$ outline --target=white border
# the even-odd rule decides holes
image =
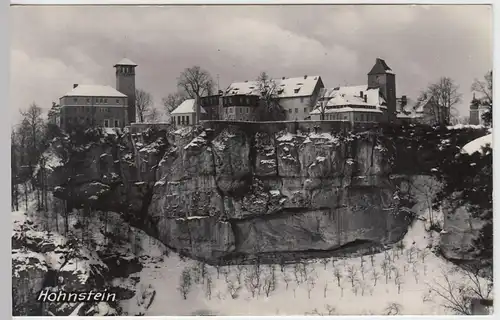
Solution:
[[[479,0],[473,1],[440,0],[434,1],[417,0],[409,1],[396,0],[392,1],[376,0],[367,1],[353,0],[342,0],[330,1],[326,0],[304,1],[297,0],[243,1],[214,1],[150,0],[109,0],[105,1],[85,0],[61,0],[57,1],[31,0],[12,0],[10,4],[17,5],[149,5],[165,5],[228,4],[232,5],[253,4],[259,5],[300,4],[426,4],[430,5],[441,4],[493,4],[494,35],[497,35],[500,28],[499,16],[496,3],[492,0],[488,1]],[[9,212],[10,207],[10,120],[11,110],[8,103],[9,86],[9,53],[10,55],[8,1],[2,0],[0,4],[0,38],[5,45],[0,49],[0,97],[3,109],[2,115],[7,115],[0,118],[5,124],[0,126],[2,132],[0,136],[6,142],[1,144],[6,150],[0,153],[2,159],[0,169],[0,181],[4,182],[1,194],[3,198],[1,202],[5,209],[2,216],[9,223],[0,223],[5,238],[0,247],[4,257],[10,257],[10,237],[12,230]],[[0,309],[6,316],[1,319],[11,318],[11,259],[3,258],[2,263],[2,297]],[[456,319],[462,317],[454,316],[394,316],[393,319]],[[387,316],[336,316],[331,318],[340,319],[387,319]],[[497,259],[500,255],[500,245],[497,245],[494,254],[495,265],[494,270],[495,280],[500,276]],[[494,67],[498,65],[500,46],[493,36],[494,54]],[[65,319],[68,317],[16,317],[13,319]],[[494,196],[494,220],[498,220],[497,208],[500,201]],[[500,170],[494,170],[494,184],[500,181]],[[489,319],[495,316],[467,316],[467,319]],[[141,317],[145,319],[177,319],[182,317]],[[498,224],[494,229],[494,241],[498,244],[497,234],[500,234]],[[494,149],[500,150],[500,139],[493,139]],[[292,316],[285,318],[294,319],[312,319],[317,317]],[[500,120],[500,111],[494,113],[494,123],[498,124]],[[496,101],[500,93],[497,85],[494,89],[494,100]],[[495,299],[494,306],[497,315],[500,307],[499,302]],[[284,318],[279,316],[258,317],[264,319],[271,319]],[[253,319],[257,317],[235,317],[226,318],[241,319]],[[494,164],[500,164],[500,158],[493,157]],[[115,317],[115,319],[129,319],[135,317]],[[218,319],[222,317],[203,317],[209,319]],[[191,316],[182,319],[194,319],[199,318]],[[109,319],[102,317],[93,317],[93,319]],[[499,194],[494,187],[494,195]],[[497,78],[494,71],[494,84]],[[330,318],[326,316],[320,319]]]

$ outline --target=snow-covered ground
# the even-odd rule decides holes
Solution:
[[[281,266],[261,266],[259,271],[256,266],[238,266],[220,267],[218,273],[216,267],[206,266],[205,276],[202,276],[203,263],[191,261],[182,261],[175,253],[170,253],[168,257],[162,255],[163,249],[155,249],[159,256],[151,251],[149,260],[144,262],[145,268],[138,274],[140,280],[138,285],[143,288],[153,288],[156,292],[155,298],[145,315],[151,316],[172,315],[297,315],[314,314],[357,315],[370,314],[381,315],[395,312],[398,308],[399,314],[414,315],[423,315],[454,314],[442,306],[444,300],[431,290],[431,287],[436,289],[445,284],[445,275],[450,281],[454,290],[459,290],[459,285],[467,283],[466,274],[447,261],[431,252],[431,243],[437,239],[438,234],[429,234],[425,229],[425,221],[416,220],[402,242],[404,247],[398,246],[388,251],[369,256],[339,260],[323,259],[295,265],[287,265],[282,272]],[[136,311],[137,302],[133,299],[124,302],[123,307],[132,316]],[[185,283],[186,299],[182,296],[180,288]],[[189,274],[190,281],[180,281],[184,274]]]
[[[466,153],[470,155],[471,155],[476,152],[478,152],[482,153],[482,148],[488,146],[488,144],[491,148],[493,145],[493,133],[491,133],[487,135],[474,140],[465,145],[462,149],[462,153]]]

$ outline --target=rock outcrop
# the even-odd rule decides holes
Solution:
[[[168,246],[192,257],[215,263],[262,254],[329,252],[333,254],[340,249],[363,243],[374,246],[391,244],[403,236],[410,221],[408,210],[400,210],[402,205],[398,182],[389,178],[398,169],[405,175],[420,174],[418,166],[424,166],[427,174],[434,173],[436,165],[429,150],[435,150],[434,140],[439,140],[441,133],[435,136],[421,128],[382,133],[378,130],[329,133],[271,131],[252,129],[251,125],[242,126],[225,124],[213,128],[185,128],[174,131],[149,129],[143,132],[96,135],[93,140],[77,147],[65,163],[53,171],[51,181],[58,181],[53,193],[71,206],[119,212],[133,225],[145,230]],[[449,143],[439,147],[442,157],[454,154],[452,139],[464,139],[465,134],[456,134],[446,129],[443,134]],[[410,165],[403,165],[405,157],[414,162]]]
[[[192,256],[207,260],[215,261],[234,256],[242,257],[264,253],[334,251],[351,243],[368,242],[375,244],[389,244],[398,240],[405,234],[409,219],[408,213],[398,211],[399,202],[395,195],[396,187],[388,178],[391,169],[386,154],[387,148],[377,139],[377,135],[368,132],[356,134],[293,134],[284,132],[274,135],[257,132],[245,132],[236,127],[229,127],[219,132],[205,130],[193,139],[184,139],[185,143],[173,145],[168,149],[157,170],[157,180],[147,215],[155,222],[157,235],[164,243]],[[178,142],[187,132],[178,131]]]

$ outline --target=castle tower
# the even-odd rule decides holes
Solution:
[[[135,68],[138,65],[126,58],[125,58],[113,66],[116,68],[116,89],[123,94],[127,95],[128,99],[128,117],[129,123],[136,123],[136,109],[135,102],[136,98],[135,75]]]
[[[368,74],[368,88],[380,88],[381,91],[387,103],[387,116],[385,120],[393,123],[396,119],[396,89],[395,74],[383,59],[377,58],[375,64],[371,70]]]
[[[473,93],[473,98],[470,105],[470,109],[469,124],[474,125],[479,125],[480,123],[479,105],[479,101],[475,98],[475,93]]]

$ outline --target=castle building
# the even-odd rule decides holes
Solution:
[[[320,95],[320,90],[325,87],[320,76],[306,76],[289,78],[283,77],[280,79],[272,79],[274,90],[273,95],[277,98],[278,102],[286,113],[286,120],[305,120],[310,118],[310,113],[313,109]],[[232,120],[251,121],[258,120],[258,108],[261,103],[260,99],[259,84],[257,81],[233,82],[223,93],[224,98],[222,119]]]
[[[383,59],[377,58],[375,64],[368,74],[367,85],[337,87],[332,89],[322,89],[314,110],[311,113],[311,120],[336,120],[354,122],[392,122],[396,120],[396,97],[395,74],[388,66]]]
[[[122,128],[130,124],[135,122],[135,67],[138,65],[127,59],[123,59],[119,63],[115,64],[116,72],[116,89],[109,86],[99,85],[74,84],[72,90],[63,95],[60,99],[59,107],[51,115],[51,122],[60,126],[62,130],[67,131],[76,125],[104,127],[113,127]]]

